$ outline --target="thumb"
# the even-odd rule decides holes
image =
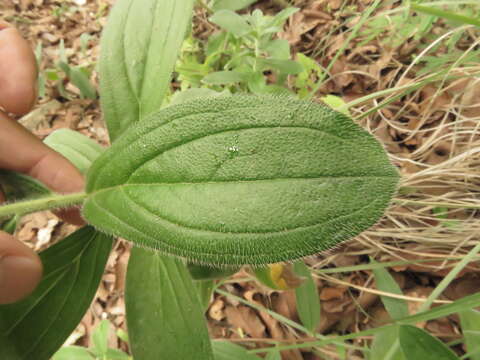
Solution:
[[[35,288],[41,279],[42,273],[42,264],[37,254],[25,245],[8,234],[0,231],[0,304],[8,304],[19,300],[30,294]]]

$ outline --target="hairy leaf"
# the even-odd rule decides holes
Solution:
[[[200,263],[240,265],[245,264],[264,264],[299,258],[330,248],[372,226],[382,215],[394,193],[398,180],[398,173],[390,163],[381,145],[369,134],[344,115],[320,105],[287,97],[259,96],[234,96],[200,99],[166,108],[133,127],[93,164],[87,179],[87,198],[82,213],[88,221],[103,231],[117,235],[139,244]]]
[[[169,85],[173,68],[182,42],[192,15],[193,0],[146,0],[140,1],[118,0],[112,10],[101,40],[100,79],[101,105],[112,142],[131,124],[138,121],[147,115],[159,109],[163,101],[164,95]]]
[[[0,359],[19,360],[27,359],[48,360],[63,343],[79,323],[93,298],[101,278],[112,244],[112,239],[108,236],[95,231],[92,227],[84,227],[41,253],[40,254],[44,267],[44,276],[39,286],[28,298],[13,304],[0,306],[0,344],[10,344],[6,346],[0,346]]]
[[[44,141],[45,144],[61,154],[74,164],[78,168],[81,173],[85,174],[94,160],[104,151],[104,148],[93,140],[78,132],[67,129],[59,129],[50,134]]]
[[[126,295],[126,305],[130,344],[135,359],[186,359],[213,360],[213,355],[206,325],[203,315],[203,309],[192,280],[185,266],[177,260],[157,253],[136,247],[132,251],[127,272]]]

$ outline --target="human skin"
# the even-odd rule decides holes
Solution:
[[[0,169],[6,169],[20,172],[35,178],[57,193],[68,193],[82,191],[84,186],[84,181],[82,176],[76,168],[64,157],[45,145],[35,136],[8,116],[7,113],[11,113],[21,115],[29,112],[34,105],[36,97],[36,86],[37,72],[34,55],[28,42],[22,38],[18,31],[7,23],[0,20]],[[40,281],[42,273],[42,264],[37,254],[23,243],[6,233],[0,231],[0,304],[12,303],[23,298],[32,292]],[[57,214],[62,218],[74,224],[83,224],[77,209],[70,209]],[[0,202],[5,199],[0,191]]]

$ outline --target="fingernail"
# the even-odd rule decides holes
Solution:
[[[37,260],[27,257],[9,256],[0,259],[0,303],[4,304],[14,302],[23,298],[32,292],[40,280],[41,274],[41,265]]]

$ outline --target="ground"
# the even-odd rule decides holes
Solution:
[[[384,293],[377,289],[370,267],[347,269],[353,266],[369,263],[371,257],[380,262],[391,262],[390,271],[404,293],[396,297],[407,300],[410,313],[414,313],[440,282],[480,239],[478,216],[480,178],[478,174],[480,141],[480,101],[479,58],[469,63],[455,63],[462,55],[478,49],[479,32],[471,28],[461,32],[453,49],[442,43],[434,48],[428,48],[453,25],[437,19],[424,36],[418,36],[420,25],[411,29],[412,34],[392,35],[393,24],[374,27],[365,25],[343,53],[337,55],[357,22],[374,1],[370,0],[298,0],[289,2],[302,9],[292,16],[278,37],[289,40],[294,54],[302,53],[313,58],[323,67],[327,67],[331,59],[338,55],[327,80],[318,90],[314,98],[334,93],[348,103],[366,95],[386,91],[383,95],[361,102],[351,109],[352,117],[383,143],[393,163],[398,166],[402,179],[398,194],[381,222],[351,241],[327,253],[305,259],[313,271],[321,303],[321,321],[316,331],[325,335],[350,333],[387,323],[390,318],[379,297]],[[113,0],[93,1],[7,0],[0,3],[0,16],[19,28],[22,33],[42,55],[39,67],[42,74],[62,73],[57,64],[63,46],[69,64],[93,68],[99,57],[99,38]],[[18,120],[42,139],[60,127],[79,131],[107,147],[109,143],[98,100],[80,99],[80,92],[67,79],[63,79],[64,91],[60,90],[53,74],[49,79],[34,111]],[[212,299],[206,314],[212,338],[226,338],[249,347],[264,345],[269,338],[287,344],[308,341],[308,337],[266,313],[257,311],[232,298],[217,293]],[[89,345],[89,335],[101,319],[108,318],[116,329],[126,328],[123,297],[130,244],[120,239],[116,244],[95,300],[79,326],[68,340],[68,344]],[[289,319],[298,321],[294,292],[271,290],[255,281],[248,269],[243,269],[222,285],[222,289],[249,301],[267,307]],[[25,217],[16,235],[36,250],[44,249],[75,229],[48,212]],[[434,302],[447,303],[476,292],[480,289],[479,261],[472,261],[457,274]],[[462,338],[458,316],[453,316],[417,324],[447,342]],[[282,353],[283,359],[340,359],[335,349],[327,347],[313,351],[288,350]],[[198,39],[207,39],[217,28],[210,23],[205,9],[198,8],[195,15],[193,32]],[[288,1],[262,0],[251,6],[273,14],[287,5]],[[373,12],[378,18],[392,13],[401,6],[401,1],[389,1]],[[442,65],[452,77],[427,82],[428,75]],[[112,333],[111,346],[127,350],[127,345]],[[417,86],[411,92],[401,94],[387,90],[410,85]],[[454,50],[459,54],[449,62],[434,62],[449,55]],[[352,342],[357,345],[367,344],[372,338],[360,337]],[[359,352],[352,350],[347,359],[362,359]],[[96,87],[99,81],[94,71],[89,79]],[[465,352],[462,343],[453,348],[460,354]],[[388,101],[388,105],[375,109],[381,101]],[[430,59],[420,58],[429,50]]]

